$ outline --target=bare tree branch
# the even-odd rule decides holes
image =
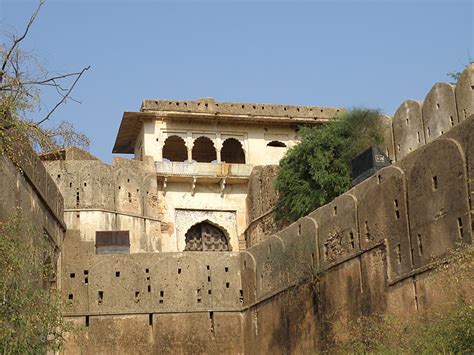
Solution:
[[[62,98],[53,108],[43,119],[36,123],[38,126],[40,125],[49,119],[52,114],[61,104],[65,102],[65,101],[69,96],[76,84],[79,80],[85,71],[89,70],[91,66],[89,66],[82,69],[77,76],[75,80],[71,86],[68,91]]]
[[[58,85],[54,82],[60,79],[65,79],[69,77],[75,76],[82,75],[82,70],[81,72],[77,72],[58,75],[56,76],[41,80],[35,80],[25,81],[21,84],[28,85],[47,85],[54,86]],[[7,90],[13,86],[15,86],[11,84],[5,84],[0,86],[0,91],[3,90]],[[66,89],[62,88],[61,89],[61,90],[66,91]],[[51,84],[52,81],[55,84]]]
[[[4,59],[1,69],[0,74],[4,74],[3,73],[6,67],[10,57],[13,52],[18,44],[26,37],[30,28],[38,14],[45,0],[40,0],[38,6],[31,16],[23,34],[23,35],[18,38],[14,37],[14,41],[12,45],[8,51]]]

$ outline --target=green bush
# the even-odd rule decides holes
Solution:
[[[288,151],[286,155],[280,162],[280,170],[275,182],[275,187],[278,193],[278,199],[276,209],[276,220],[281,221],[293,221],[305,215],[315,209],[329,202],[336,197],[348,190],[351,186],[350,162],[357,155],[371,146],[383,144],[383,133],[384,129],[381,112],[377,110],[363,109],[351,109],[329,123],[318,127],[302,127],[299,132],[300,143]]]
[[[0,223],[0,354],[33,354],[44,353],[48,350],[58,350],[62,344],[64,332],[71,328],[64,323],[61,314],[59,296],[55,290],[49,290],[50,282],[54,276],[55,270],[54,251],[42,232],[38,231],[28,222],[22,219],[19,214],[6,223]]]

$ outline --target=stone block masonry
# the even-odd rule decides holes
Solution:
[[[443,136],[409,154],[394,165],[383,169],[345,194],[243,252],[207,253],[203,252],[115,255],[95,255],[93,243],[81,241],[77,232],[68,232],[64,249],[63,284],[63,297],[68,304],[65,316],[84,326],[84,333],[73,335],[67,342],[66,353],[78,351],[107,351],[117,351],[145,353],[156,350],[163,352],[205,352],[256,353],[260,352],[293,353],[325,349],[338,331],[343,330],[347,321],[361,315],[385,312],[407,317],[447,301],[434,286],[431,275],[436,262],[459,244],[470,244],[472,240],[472,209],[469,199],[472,170],[468,165],[467,152],[473,150],[474,115],[450,130],[449,137]],[[474,295],[467,286],[464,296],[468,299]],[[194,341],[189,341],[186,331],[192,332]],[[121,340],[113,344],[102,337]],[[301,282],[319,280],[314,284]],[[126,334],[123,340],[119,334]]]
[[[117,160],[112,167],[90,158],[74,161],[67,158],[47,162],[49,172],[65,194],[66,220],[70,229],[65,238],[61,279],[66,318],[82,325],[82,331],[69,335],[64,353],[90,352],[95,353],[306,353],[326,350],[334,339],[343,338],[348,321],[362,315],[388,313],[407,318],[456,298],[453,290],[439,290],[432,278],[437,262],[457,246],[472,244],[474,166],[470,157],[474,156],[473,65],[464,71],[455,88],[446,84],[436,84],[422,103],[410,99],[402,104],[393,119],[386,119],[386,151],[396,162],[332,201],[283,229],[265,234],[263,226],[248,228],[248,248],[241,252],[160,252],[148,230],[156,221],[157,239],[161,238],[161,210],[156,173],[151,162]],[[209,99],[195,102],[145,102],[143,109],[157,112],[175,107],[177,112],[211,113],[246,110],[265,111],[270,116],[285,117],[285,107],[242,108],[222,107]],[[125,255],[96,255],[93,231],[110,227],[133,230],[139,238],[131,239],[132,253]],[[271,201],[255,195],[270,189],[268,183],[263,181],[249,184],[248,206],[250,210],[248,223],[263,218],[271,207]],[[311,117],[313,111],[286,107],[289,116]],[[469,284],[458,290],[466,300],[473,300],[474,292]],[[263,179],[272,168],[265,167],[255,171],[255,179]],[[38,187],[43,182],[38,173]]]

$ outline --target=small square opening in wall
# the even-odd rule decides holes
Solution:
[[[229,269],[228,267],[225,267],[225,271],[226,273],[230,270]]]
[[[178,274],[181,274],[181,268],[178,268],[177,271]]]
[[[83,272],[85,276],[87,276],[89,272],[87,271],[89,270],[84,270]]]
[[[72,301],[74,297],[75,296],[71,293],[69,294],[68,295],[68,300]]]
[[[226,288],[229,288],[230,286],[230,282],[226,282],[225,286],[226,284]]]
[[[75,273],[70,273],[70,278],[75,278]]]
[[[120,277],[120,271],[116,271],[115,273],[115,277],[118,277],[116,278]]]

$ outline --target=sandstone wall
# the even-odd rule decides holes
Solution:
[[[278,171],[278,166],[274,165],[266,166],[255,166],[249,178],[248,188],[248,192],[246,200],[248,221],[247,222],[247,227],[244,233],[247,248],[259,242],[265,237],[276,232],[277,228],[274,222],[274,216],[273,209],[277,199],[276,192],[273,185]]]
[[[29,147],[19,147],[17,152],[22,154],[17,159],[18,165],[13,164],[11,160],[4,155],[0,155],[0,223],[8,221],[19,211],[24,219],[29,222],[40,232],[45,232],[48,236],[52,251],[56,258],[53,262],[57,263],[61,256],[61,248],[66,228],[63,218],[63,199],[57,187],[36,155]],[[60,276],[59,263],[57,272]]]
[[[422,103],[410,100],[400,106],[386,132],[389,139],[385,150],[397,163],[382,170],[344,194],[287,227],[264,238],[270,229],[265,226],[267,213],[272,208],[274,196],[270,194],[271,168],[258,168],[250,185],[248,242],[252,246],[241,253],[138,253],[127,255],[95,255],[93,239],[83,237],[76,231],[69,231],[64,250],[66,263],[62,274],[63,298],[67,305],[65,316],[82,326],[82,331],[69,336],[65,352],[136,353],[274,353],[278,354],[318,352],[327,349],[335,339],[344,339],[348,319],[384,312],[407,318],[440,305],[445,306],[456,297],[449,288],[440,289],[433,276],[437,261],[459,245],[472,244],[473,222],[474,166],[470,157],[474,156],[473,65],[462,74],[456,88],[445,84],[436,84]],[[110,218],[135,217],[134,211],[146,211],[145,176],[136,176],[138,169],[132,166],[116,171],[100,164],[83,169],[75,181],[77,167],[64,162],[53,162],[51,171],[53,176],[71,172],[61,184],[64,189],[73,189],[65,197],[67,205],[74,214],[79,192],[80,218],[91,202],[110,214]],[[473,302],[473,285],[464,285],[459,291],[467,302]],[[113,201],[86,190],[90,183],[104,189]],[[71,213],[68,222],[73,226]]]
[[[122,255],[96,255],[93,242],[82,241],[78,231],[68,231],[64,246],[63,284],[62,293],[65,304],[65,317],[81,326],[82,330],[73,334],[68,338],[65,353],[87,352],[96,353],[205,353],[212,352],[241,353],[243,347],[241,310],[243,299],[240,271],[240,253],[225,252],[145,253]]]
[[[160,221],[162,214],[159,203],[157,181],[153,165],[145,162],[116,158],[112,166],[95,159],[83,159],[84,155],[74,152],[74,154],[67,154],[66,159],[44,161],[49,174],[61,191],[64,197],[64,217],[68,229],[80,230],[82,241],[95,241],[95,231],[100,230],[104,231],[115,230],[130,230],[130,253],[161,251],[161,225]]]
[[[469,158],[474,148],[474,116],[459,123],[443,136],[409,154],[394,165],[384,169],[331,202],[246,250],[241,259],[244,312],[244,328],[245,352],[297,353],[324,349],[336,338],[343,338],[347,321],[359,316],[385,312],[404,317],[441,305],[445,306],[455,300],[450,289],[440,289],[431,274],[435,263],[459,245],[472,243],[472,202],[474,170]],[[468,302],[474,302],[472,285],[464,285],[460,291]],[[316,282],[295,287],[302,280]]]
[[[455,86],[450,84],[442,83],[435,83],[423,101],[407,100],[400,105],[393,117],[384,116],[383,124],[385,128],[383,145],[379,147],[393,162],[398,161],[410,153],[439,137],[474,113],[474,64],[470,64],[463,72]],[[248,246],[252,246],[274,232],[273,215],[272,211],[276,201],[273,189],[273,182],[277,173],[276,168],[260,167],[255,169],[250,178],[247,202],[249,217],[249,225],[245,233]]]

